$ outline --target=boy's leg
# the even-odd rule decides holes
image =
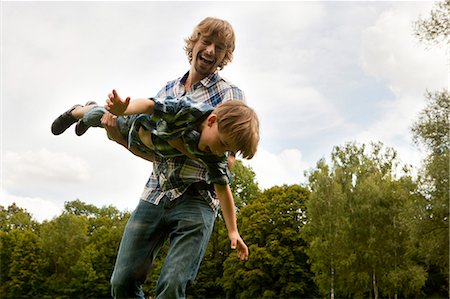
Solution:
[[[89,127],[83,120],[84,117],[86,113],[87,113],[95,106],[97,106],[97,103],[94,101],[88,101],[83,108],[85,108],[84,111],[80,111],[81,118],[78,121],[75,127],[75,132],[77,136],[82,136],[89,128]],[[73,112],[73,114],[76,114],[78,110],[77,108],[76,111]],[[87,107],[90,109],[88,110],[84,107]],[[93,106],[91,107],[88,106]]]
[[[66,130],[84,116],[85,113],[92,109],[92,107],[90,106],[84,106],[77,104],[72,107],[68,110],[55,119],[53,123],[52,122],[51,130],[54,135],[58,135],[62,134]]]
[[[199,196],[189,194],[189,192],[185,192],[181,197],[172,202],[166,203],[166,217],[170,231],[169,236],[171,243],[157,284],[156,293],[156,298],[185,298],[187,284],[193,282],[197,274],[202,259],[206,250],[207,245],[212,232],[216,214],[204,199]]]
[[[161,247],[165,240],[164,228],[161,224],[164,214],[164,208],[163,204],[157,205],[141,200],[136,209],[132,214],[126,226],[120,245],[113,273],[111,279],[111,290],[113,298],[145,298],[141,286],[144,282],[149,271],[154,257]]]

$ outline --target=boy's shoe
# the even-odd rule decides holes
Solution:
[[[81,105],[77,104],[72,107],[57,118],[54,121],[51,126],[51,130],[54,135],[58,135],[62,134],[65,130],[78,121],[75,117],[73,117],[71,113],[74,109],[78,107],[82,107]]]
[[[77,136],[82,136],[89,128],[90,127],[81,120],[83,119],[79,119],[75,127],[75,132]],[[98,104],[94,101],[89,101],[84,105],[87,106],[92,105],[96,105]]]

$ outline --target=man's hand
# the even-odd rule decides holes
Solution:
[[[113,90],[108,96],[105,107],[108,111],[115,115],[123,115],[127,108],[130,102],[130,97],[128,97],[124,100],[120,97],[116,91],[117,90]]]
[[[121,134],[117,126],[117,116],[114,115],[108,112],[107,112],[102,116],[101,121],[101,123],[107,132],[108,136],[113,140],[123,145],[126,144],[126,141]]]
[[[231,242],[231,249],[236,249],[237,251],[237,255],[240,260],[247,260],[249,255],[249,251],[247,246],[242,239],[238,232],[236,231],[237,232],[229,233],[229,237]]]
[[[133,147],[128,149],[128,144],[126,139],[121,134],[117,126],[117,116],[114,115],[108,112],[107,112],[101,117],[101,122],[103,126],[107,132],[109,138],[118,143],[129,150],[130,152],[139,157],[151,162],[155,161],[155,155],[151,153],[145,153]]]

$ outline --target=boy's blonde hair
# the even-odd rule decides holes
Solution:
[[[229,142],[236,146],[238,150],[245,159],[250,159],[255,155],[259,141],[259,121],[255,111],[248,106],[243,102],[239,100],[232,100],[219,104],[213,112],[217,115],[218,128],[219,132],[229,138]]]
[[[192,58],[193,47],[203,34],[205,36],[210,36],[217,37],[222,40],[226,47],[224,59],[218,67],[220,71],[227,64],[232,61],[233,57],[233,52],[235,48],[235,36],[234,31],[230,23],[224,20],[219,19],[210,17],[208,17],[203,20],[195,27],[191,36],[185,39],[186,44],[184,48],[188,57],[189,63],[191,63],[193,56]]]

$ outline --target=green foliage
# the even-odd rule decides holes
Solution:
[[[236,258],[235,254],[230,255],[226,260],[224,266],[224,275],[221,281],[228,297],[247,298],[295,298],[310,297],[315,294],[315,289],[304,252],[305,244],[299,234],[305,220],[305,201],[308,196],[308,191],[304,188],[297,185],[292,186],[274,187],[253,198],[241,211],[242,223],[241,233],[243,237],[250,246],[250,256],[248,261],[243,263]]]
[[[335,147],[332,154],[333,165],[329,166],[322,159],[317,165],[316,169],[312,170],[309,176],[311,196],[307,204],[308,221],[302,234],[309,244],[307,252],[311,260],[316,282],[324,295],[365,297],[371,294],[376,297],[380,294],[388,296],[417,294],[426,281],[426,271],[410,258],[410,245],[407,232],[408,220],[404,217],[417,188],[406,172],[401,178],[396,178],[398,164],[395,151],[389,148],[383,149],[382,143],[372,144],[369,149],[365,145],[359,146],[353,143],[349,143],[342,147]]]
[[[411,210],[411,216],[413,220],[410,226],[411,237],[417,248],[417,254],[426,263],[430,276],[426,284],[424,296],[445,297],[450,297],[449,280],[449,171],[450,160],[449,156],[450,138],[449,114],[450,110],[450,95],[448,89],[435,92],[427,91],[426,95],[427,105],[420,114],[418,119],[413,125],[412,130],[413,138],[416,143],[425,147],[428,151],[420,172],[419,184],[422,197],[415,200]],[[420,18],[414,23],[416,38],[427,46],[439,46],[450,47],[450,0],[443,0],[435,4],[427,19]]]
[[[16,298],[20,297],[25,298],[106,298],[110,297],[110,286],[109,281],[114,263],[118,246],[128,215],[112,207],[99,208],[85,204],[78,200],[66,203],[66,209],[60,216],[48,221],[39,224],[32,220],[30,214],[14,205],[5,209],[0,206],[1,219],[0,241],[1,249],[0,254],[1,260],[0,297]]]
[[[223,218],[219,215],[195,283],[188,288],[189,298],[316,298],[320,289],[321,296],[348,297],[445,297],[448,292],[448,273],[445,268],[448,257],[448,228],[442,228],[448,221],[448,204],[444,199],[449,190],[443,190],[446,175],[439,176],[443,169],[440,163],[425,164],[419,188],[408,172],[399,173],[396,152],[380,143],[368,147],[350,143],[333,149],[330,166],[322,159],[309,174],[309,184],[304,187],[298,185],[274,187],[262,192],[258,189],[254,172],[237,161],[234,170],[233,192],[238,206],[238,227],[250,250],[249,261],[240,261],[230,246]],[[60,216],[40,224],[33,221],[29,213],[14,205],[7,208],[0,207],[0,297],[57,298],[110,298],[110,279],[119,243],[129,215],[110,206],[99,208],[77,200],[65,203],[65,210]],[[161,250],[143,287],[146,294],[153,294],[168,245]],[[448,156],[448,145],[446,149],[433,157]],[[447,238],[442,234],[447,229]]]
[[[249,167],[244,166],[240,160],[236,160],[233,166],[232,172],[233,174],[233,178],[231,186],[233,193],[234,198],[237,211],[238,212],[242,207],[246,205],[251,198],[257,195],[260,191],[257,183],[255,178],[255,174],[253,170]]]
[[[44,279],[40,276],[41,270],[41,244],[39,239],[36,234],[31,231],[17,229],[10,232],[1,234],[2,243],[7,240],[9,247],[9,253],[7,269],[1,269],[6,272],[0,288],[0,293],[1,297],[7,297],[11,298],[18,297],[25,297],[32,298],[37,297],[40,293],[41,284]]]
[[[14,203],[6,209],[0,205],[0,231],[8,232],[14,230],[26,230],[28,229],[33,230],[37,223],[33,221],[31,216],[28,212],[21,208],[17,207],[15,203]]]
[[[418,245],[418,254],[426,263],[428,267],[440,269],[445,285],[445,294],[450,295],[448,287],[449,274],[449,172],[450,158],[449,154],[450,142],[450,126],[448,117],[450,112],[450,95],[446,90],[434,93],[428,92],[426,96],[427,100],[427,105],[420,114],[418,119],[414,124],[412,128],[413,137],[417,144],[425,146],[428,154],[424,161],[421,169],[419,183],[422,196],[417,198],[412,206],[411,216],[414,220],[410,227],[413,240]]]

